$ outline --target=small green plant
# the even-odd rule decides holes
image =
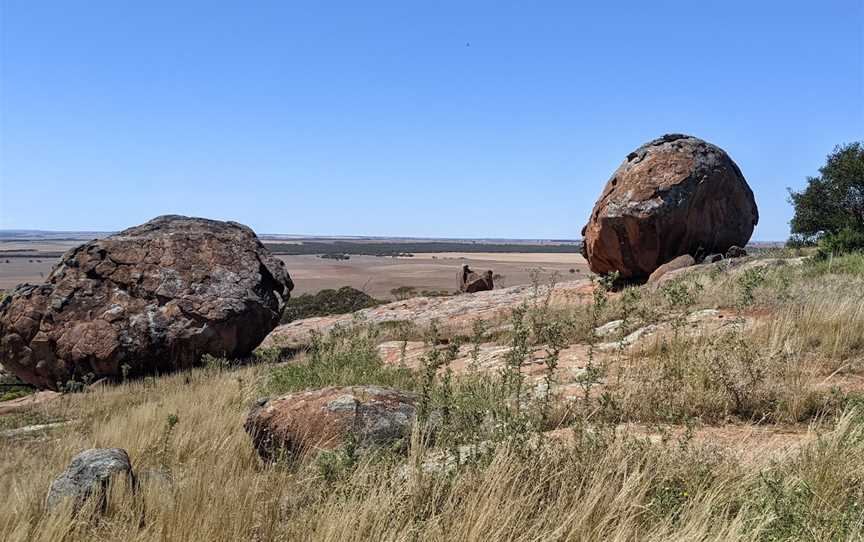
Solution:
[[[204,354],[201,359],[201,362],[207,371],[216,373],[220,373],[231,368],[231,363],[229,360],[223,357],[218,357],[208,354]]]
[[[170,452],[170,446],[171,436],[175,427],[179,422],[179,418],[176,414],[172,413],[167,415],[160,441],[160,446],[158,454],[161,467],[170,473],[170,467],[168,459]]]
[[[596,361],[596,345],[598,341],[597,330],[608,303],[608,295],[620,276],[616,272],[604,276],[597,280],[591,279],[594,284],[591,305],[589,309],[589,330],[587,360],[586,367],[576,380],[583,392],[583,399],[586,405],[589,403],[591,391],[596,384],[600,383],[605,371]]]
[[[660,291],[672,316],[671,322],[675,339],[677,339],[680,331],[686,323],[686,319],[690,309],[696,303],[698,294],[702,292],[703,288],[700,282],[696,281],[689,281],[682,278],[665,283]]]
[[[338,326],[325,335],[317,332],[311,333],[311,344],[305,356],[300,357],[290,364],[274,368],[269,374],[264,391],[268,393],[284,393],[306,389],[314,389],[328,386],[377,385],[409,390],[415,389],[416,383],[412,371],[406,367],[385,364],[380,358],[376,347],[379,334],[378,329],[360,321],[344,326]]]
[[[523,305],[513,310],[511,318],[512,327],[510,348],[505,358],[505,365],[502,371],[503,400],[512,402],[512,414],[510,409],[506,410],[510,415],[511,420],[505,420],[509,423],[517,421],[521,411],[521,397],[524,378],[522,367],[531,352],[529,345],[529,330],[525,323],[525,316],[528,309]]]
[[[739,310],[743,310],[751,306],[755,303],[755,291],[766,282],[766,269],[763,267],[755,267],[746,270],[736,279],[740,289],[739,292],[738,306]]]
[[[471,361],[471,367],[474,371],[479,370],[480,366],[479,360],[481,351],[481,347],[486,330],[486,323],[480,319],[476,319],[472,322],[471,345],[470,355]]]
[[[553,322],[543,327],[543,334],[541,338],[545,346],[545,356],[543,359],[544,366],[543,381],[543,393],[541,397],[541,425],[545,426],[549,419],[552,405],[555,398],[556,373],[560,359],[560,352],[566,345],[566,340],[560,322]]]
[[[417,297],[418,293],[416,288],[411,286],[400,286],[390,290],[390,294],[397,300],[404,300],[412,298]]]
[[[356,438],[353,432],[348,432],[342,445],[335,450],[329,450],[321,452],[315,457],[315,464],[321,477],[327,482],[332,483],[345,479],[353,472],[357,465],[358,461],[357,445]]]

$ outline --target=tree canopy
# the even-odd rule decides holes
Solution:
[[[822,235],[833,235],[845,230],[864,234],[864,145],[862,141],[838,146],[828,156],[825,165],[820,169],[818,177],[808,177],[806,187],[798,192],[790,190],[790,200],[796,210],[791,223],[792,234],[807,238],[812,238]]]

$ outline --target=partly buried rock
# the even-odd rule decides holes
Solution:
[[[465,293],[471,293],[491,290],[494,288],[493,273],[490,269],[481,275],[471,270],[467,264],[462,266],[459,276],[459,291]]]
[[[136,481],[127,451],[117,448],[97,448],[83,451],[73,458],[68,468],[56,478],[51,485],[46,500],[46,505],[49,511],[53,510],[68,500],[72,500],[72,509],[76,510],[90,497],[95,493],[101,501],[99,506],[104,510],[107,505],[107,490],[110,483],[118,478],[124,478],[128,489],[134,490],[136,486]]]
[[[696,264],[696,260],[688,254],[686,254],[675,258],[657,268],[649,277],[647,282],[650,284],[655,283],[668,272],[692,266]]]
[[[725,253],[732,245],[745,246],[758,220],[758,210],[751,190],[738,167],[722,149],[692,136],[670,134],[645,144],[630,154],[609,180],[595,205],[588,223],[583,229],[583,252],[593,273],[603,274],[618,271],[622,278],[645,278],[662,264],[684,254]]]
[[[0,349],[3,365],[24,381],[46,389],[91,374],[93,379],[131,374],[162,373],[194,366],[204,354],[231,357],[247,356],[279,322],[280,315],[293,284],[282,262],[271,255],[249,227],[236,223],[176,216],[163,216],[103,239],[92,241],[67,252],[42,286],[19,285],[0,305]]]
[[[730,259],[737,258],[746,257],[747,253],[745,249],[738,246],[731,246],[726,252],[725,257]]]
[[[296,458],[305,454],[336,449],[350,442],[360,450],[378,446],[384,447],[403,446],[410,434],[415,416],[415,395],[387,388],[372,386],[352,386],[348,387],[330,387],[318,390],[293,393],[273,400],[262,400],[249,414],[244,426],[260,456],[266,460],[276,459],[283,455]]]

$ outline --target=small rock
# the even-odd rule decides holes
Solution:
[[[623,324],[625,320],[613,320],[595,329],[595,334],[600,337],[604,337],[609,335],[619,330]]]
[[[290,457],[298,457],[306,453],[338,449],[350,440],[359,451],[378,446],[394,446],[410,435],[415,416],[416,395],[396,390],[372,386],[353,386],[349,387],[333,387],[290,394],[269,401],[265,404],[251,409],[244,426],[261,458],[268,461],[278,459],[283,453]]]
[[[125,450],[117,448],[96,448],[85,450],[74,457],[67,469],[56,478],[51,485],[46,500],[46,505],[49,511],[53,510],[68,499],[74,500],[73,509],[77,510],[94,492],[98,492],[101,503],[101,508],[103,512],[107,506],[107,491],[110,481],[118,476],[125,477],[129,488],[134,490],[136,482],[128,454]]]
[[[748,256],[746,250],[738,246],[733,245],[727,250],[726,254],[726,258],[739,258]]]
[[[648,281],[649,284],[653,284],[659,281],[666,273],[695,265],[696,261],[690,254],[684,254],[686,255],[679,256],[660,266],[649,276]]]

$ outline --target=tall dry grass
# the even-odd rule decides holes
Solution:
[[[309,382],[324,385],[322,374],[346,383],[361,377],[399,379],[411,376],[381,370],[370,356],[372,347],[362,336],[345,338],[346,349],[312,372],[261,365],[228,370],[204,369],[67,395],[25,418],[74,420],[72,424],[51,431],[0,440],[0,490],[6,498],[0,510],[0,533],[9,541],[121,540],[140,541],[391,540],[395,541],[586,540],[652,541],[669,540],[861,540],[864,536],[864,401],[850,393],[825,408],[826,390],[817,384],[833,374],[858,372],[864,331],[859,277],[787,268],[752,284],[752,296],[743,304],[736,279],[705,277],[697,296],[671,308],[684,311],[717,306],[738,310],[753,323],[725,334],[675,335],[613,358],[601,392],[569,418],[570,427],[551,436],[533,432],[526,438],[500,439],[485,453],[455,470],[429,468],[442,450],[426,449],[416,438],[407,458],[381,452],[350,464],[323,465],[313,457],[295,464],[262,465],[241,425],[258,394],[275,385],[294,389]],[[92,447],[120,447],[128,450],[141,483],[137,493],[114,487],[106,514],[45,513],[44,500],[51,481],[79,451]],[[622,419],[643,423],[724,423],[731,417],[741,423],[786,424],[807,419],[796,430],[809,436],[791,448],[744,457],[731,448],[687,437],[654,441],[615,426]],[[627,309],[636,325],[651,323],[669,309],[662,293],[644,292],[635,304],[623,310],[619,296],[602,313],[607,320]],[[584,338],[584,311],[556,309],[544,315]],[[469,410],[481,402],[477,386],[453,382],[451,405]],[[617,407],[619,418],[600,414]],[[614,388],[612,375],[621,376],[621,386]],[[727,427],[734,441],[737,425]]]

